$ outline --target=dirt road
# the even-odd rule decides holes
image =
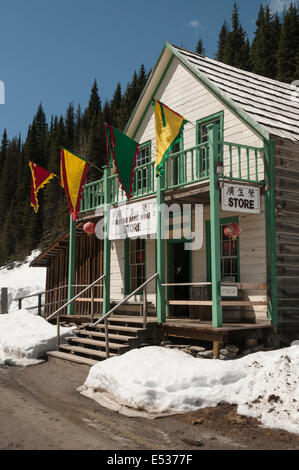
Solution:
[[[0,450],[7,450],[122,450],[162,450],[166,449],[195,450],[218,450],[229,449],[233,450],[272,449],[299,449],[299,436],[282,431],[261,428],[255,420],[239,416],[231,405],[223,405],[188,414],[150,420],[139,418],[129,418],[103,408],[92,400],[82,396],[76,391],[77,387],[83,384],[88,374],[89,367],[52,359],[47,362],[26,368],[18,367],[0,366]]]

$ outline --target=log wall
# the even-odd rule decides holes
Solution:
[[[299,145],[280,139],[275,139],[275,190],[276,224],[277,262],[278,304],[279,321],[299,321]]]
[[[93,235],[89,236],[80,230],[78,230],[76,240],[76,269],[75,284],[80,286],[75,288],[75,294],[84,288],[82,285],[88,285],[100,277],[103,271],[103,250],[102,241]],[[58,247],[55,256],[53,256],[47,269],[46,290],[52,289],[63,286],[67,286],[68,281],[68,247]],[[47,315],[53,312],[62,305],[64,300],[67,299],[67,287],[48,293],[46,297],[46,303],[59,301],[59,303],[47,306],[45,312]],[[85,314],[89,313],[90,307],[90,302],[76,301],[75,314]],[[94,287],[94,298],[102,298],[102,287]],[[95,302],[95,314],[100,313],[101,306],[100,302]],[[91,294],[90,290],[82,295],[82,297],[90,298]]]

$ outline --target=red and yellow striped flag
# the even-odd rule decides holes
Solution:
[[[80,201],[82,198],[82,193],[84,184],[85,184],[88,167],[87,162],[83,158],[76,155],[61,147],[60,162],[60,183],[62,187],[66,191],[68,202],[70,208],[70,212],[73,216],[73,220],[76,220],[78,218],[78,214],[80,210]]]
[[[41,167],[29,160],[29,165],[31,172],[32,179],[31,180],[31,205],[34,209],[37,214],[39,206],[37,196],[38,191],[48,183],[52,178],[56,176],[56,175]]]

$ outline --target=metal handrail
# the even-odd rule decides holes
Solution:
[[[133,296],[142,290],[143,290],[143,303],[142,307],[143,315],[143,327],[145,328],[147,321],[147,297],[146,293],[147,289],[147,284],[157,277],[158,273],[153,274],[150,278],[128,295],[120,302],[98,320],[94,323],[91,323],[91,326],[94,327],[100,323],[104,322],[105,332],[105,340],[106,358],[109,358],[110,354],[109,353],[109,337],[108,326],[109,316],[119,307]]]
[[[89,285],[84,289],[77,294],[71,299],[66,303],[54,312],[48,317],[45,319],[48,321],[52,318],[58,313],[62,310],[69,305],[77,298],[90,288],[92,287],[99,281],[105,277],[105,274],[104,274],[101,276],[95,281]]]
[[[147,285],[150,282],[158,276],[158,273],[155,273],[154,275],[150,277],[150,278],[128,295],[121,301],[116,305],[109,311],[98,320],[94,323],[91,324],[91,326],[96,326],[100,323],[104,321],[118,308],[133,296],[137,294],[140,290],[144,289]]]
[[[68,287],[66,284],[65,286],[61,286],[51,289],[35,293],[36,294],[32,294],[25,296],[21,297],[17,297],[12,300],[14,301],[25,300],[23,299],[33,297],[35,296],[47,294],[47,293],[59,290]]]

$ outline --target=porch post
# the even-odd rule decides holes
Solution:
[[[275,208],[275,179],[274,156],[275,142],[270,140],[269,142],[265,142],[264,146],[265,150],[265,162],[267,166],[265,169],[265,179],[267,188],[265,195],[265,211],[266,233],[267,272],[268,300],[268,317],[271,321],[273,325],[277,325],[278,321],[277,290],[276,258],[276,231]]]
[[[110,309],[110,246],[111,244],[109,238],[109,204],[110,200],[109,195],[109,189],[108,170],[107,165],[104,169],[104,238],[103,247],[104,251],[103,258],[103,274],[105,274],[103,281],[103,305],[102,314],[105,315]]]
[[[76,252],[76,223],[73,219],[71,214],[70,216],[70,226],[69,245],[69,249],[68,272],[68,300],[71,300],[74,295],[75,290],[74,286],[75,282],[75,272],[76,268],[75,264]],[[74,315],[74,308],[75,304],[73,302],[67,306],[67,315]]]
[[[209,158],[210,198],[210,216],[211,248],[211,270],[212,292],[212,321],[213,327],[221,327],[223,319],[222,316],[222,308],[220,305],[221,298],[220,291],[221,273],[220,254],[220,214],[219,203],[220,199],[219,180],[218,174],[216,172],[216,164],[219,160],[218,153],[219,155],[218,125],[214,123],[207,126],[208,130],[209,152]]]
[[[157,184],[157,232],[156,255],[156,263],[158,276],[156,286],[156,301],[157,317],[158,323],[164,322],[166,317],[165,292],[165,288],[161,284],[165,283],[165,245],[163,221],[163,215],[161,211],[163,206],[164,199],[163,194],[161,187],[161,182],[162,174],[156,178]]]

